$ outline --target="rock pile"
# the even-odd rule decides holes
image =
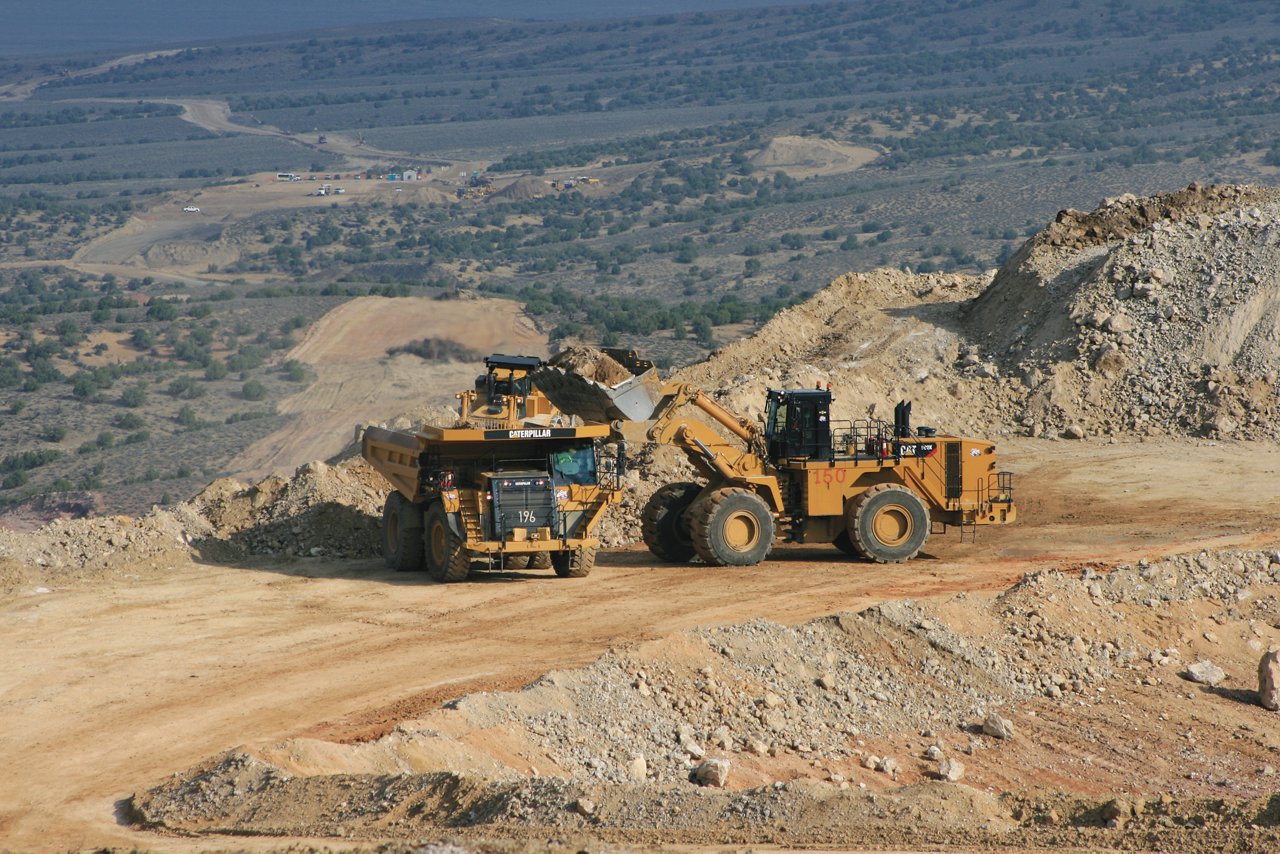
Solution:
[[[381,553],[380,515],[388,487],[379,474],[357,457],[334,465],[316,462],[301,466],[290,480],[271,476],[251,486],[232,479],[216,480],[187,504],[192,514],[205,523],[201,535],[195,539],[197,547],[236,556],[267,555],[349,558],[374,557]]]
[[[765,388],[833,386],[835,419],[883,416],[897,399],[913,400],[918,422],[948,431],[995,435],[1005,431],[1072,438],[1129,434],[1280,439],[1277,381],[1280,376],[1280,295],[1275,272],[1280,266],[1280,191],[1268,188],[1194,185],[1175,193],[1107,201],[1093,212],[1063,211],[1052,224],[1027,242],[993,278],[883,271],[842,276],[805,303],[780,313],[754,336],[728,346],[678,376],[709,390],[732,410],[753,418],[762,411]]]
[[[571,346],[559,352],[548,360],[548,364],[576,374],[610,387],[615,386],[631,378],[633,374],[610,356],[602,351],[586,346]]]
[[[85,579],[122,570],[139,571],[167,560],[184,558],[188,553],[190,538],[183,514],[162,510],[156,510],[141,518],[119,516],[54,521],[32,533],[21,533],[0,529],[0,582],[5,584]]]
[[[1280,373],[1280,342],[1274,333],[1280,318],[1280,298],[1275,271],[1280,268],[1280,192],[1265,188],[1193,186],[1176,194],[1109,202],[1090,214],[1069,211],[1021,248],[966,314],[974,353],[985,352],[1006,380],[1000,389],[1027,433],[1176,435],[1280,439],[1276,386]]]
[[[642,756],[647,779],[667,782],[684,779],[707,759],[740,755],[793,756],[806,761],[862,761],[868,754],[859,743],[901,732],[961,732],[973,729],[994,740],[1013,741],[1018,724],[1002,710],[1037,697],[1072,705],[1106,703],[1115,684],[1175,684],[1182,666],[1179,638],[1153,639],[1148,628],[1128,627],[1122,613],[1129,608],[1161,612],[1173,603],[1223,603],[1222,625],[1233,624],[1259,644],[1274,640],[1280,585],[1280,554],[1227,551],[1119,567],[1110,573],[1046,571],[1029,575],[993,602],[993,628],[981,633],[917,603],[900,600],[790,628],[762,621],[694,632],[686,638],[609,653],[582,671],[552,673],[519,694],[480,694],[460,699],[454,706],[477,728],[515,724],[526,730],[545,753],[574,777],[620,783],[635,779],[635,759]],[[953,613],[964,621],[984,606],[960,598]],[[928,759],[972,749],[966,737]],[[1098,626],[1116,627],[1100,636]]]

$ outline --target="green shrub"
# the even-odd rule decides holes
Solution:
[[[252,401],[262,400],[267,395],[267,389],[261,382],[255,379],[252,379],[242,385],[241,393],[244,399]]]

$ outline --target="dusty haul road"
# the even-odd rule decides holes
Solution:
[[[340,742],[374,738],[448,699],[475,690],[517,688],[548,670],[586,664],[607,648],[685,629],[762,617],[788,624],[893,598],[1003,589],[1028,569],[1126,561],[1210,547],[1271,547],[1280,542],[1280,501],[1274,488],[1280,450],[1269,446],[1166,441],[1113,445],[1022,440],[1001,445],[1016,474],[1022,520],[1008,529],[980,532],[977,544],[960,543],[954,533],[931,540],[925,557],[906,566],[877,566],[835,559],[830,549],[782,547],[767,563],[748,569],[660,566],[643,549],[608,553],[588,579],[562,580],[535,571],[480,575],[472,582],[443,586],[386,571],[379,561],[297,560],[232,567],[194,561],[92,581],[61,578],[40,589],[29,586],[7,592],[0,602],[0,765],[0,849],[37,850],[124,847],[164,850],[282,848],[295,839],[169,837],[133,830],[119,819],[124,799],[209,756],[238,745],[261,746],[299,735]]]

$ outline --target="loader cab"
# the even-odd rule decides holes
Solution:
[[[827,390],[771,390],[767,394],[767,402],[765,435],[770,461],[777,461],[794,458],[829,460],[833,458],[830,418],[831,393]]]
[[[482,392],[491,401],[497,401],[510,397],[526,398],[530,393],[531,387],[530,372],[543,364],[542,360],[536,357],[518,356],[508,356],[500,354],[494,354],[485,359],[487,373],[476,378],[477,390]]]
[[[530,373],[544,363],[538,357],[495,354],[485,358],[486,373],[476,377],[473,390],[460,393],[460,413],[463,419],[477,423],[494,425],[510,423],[517,425],[530,418],[550,415],[551,404],[533,388]]]

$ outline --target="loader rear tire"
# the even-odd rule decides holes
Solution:
[[[532,569],[548,569],[552,568],[553,564],[551,553],[546,551],[530,553],[528,561],[528,567]]]
[[[461,537],[454,533],[449,524],[448,514],[441,503],[435,502],[426,510],[424,539],[425,547],[425,560],[428,573],[433,580],[440,582],[452,582],[464,580],[469,573],[471,560],[470,556]]]
[[[566,551],[550,552],[550,560],[557,576],[564,578],[577,578],[586,577],[594,566],[598,550],[594,547],[585,547]]]
[[[697,554],[692,543],[686,512],[702,490],[701,485],[691,482],[678,482],[663,486],[651,496],[642,513],[642,538],[652,553],[661,560],[677,563],[687,563]]]
[[[905,487],[894,484],[879,484],[858,495],[849,505],[846,512],[846,520],[851,541],[867,558],[878,563],[899,563],[914,558],[923,547],[930,533],[930,517],[927,507],[916,493]]]
[[[715,490],[699,500],[689,512],[691,541],[696,552],[706,564],[724,566],[744,566],[755,565],[765,559],[772,547],[775,534],[775,525],[773,515],[769,507],[759,495],[742,488],[728,487]]]
[[[389,492],[384,505],[382,522],[383,552],[386,563],[389,568],[399,572],[412,572],[423,570],[424,546],[422,535],[423,519],[421,507],[411,502],[398,491]]]

